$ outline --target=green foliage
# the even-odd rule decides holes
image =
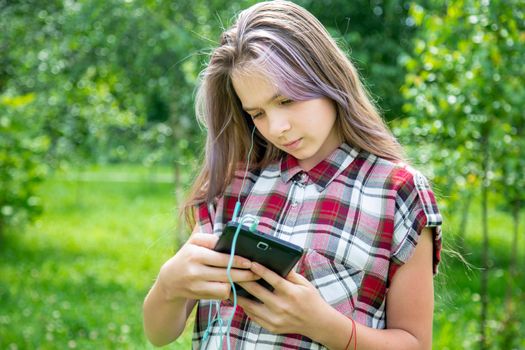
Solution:
[[[0,234],[7,224],[21,222],[37,213],[38,201],[34,194],[34,187],[45,173],[47,167],[54,169],[71,164],[84,164],[88,162],[137,161],[149,167],[157,162],[184,164],[194,156],[192,150],[199,130],[192,117],[192,85],[195,81],[199,57],[190,54],[200,39],[193,31],[194,26],[202,24],[203,4],[196,2],[130,2],[97,0],[74,2],[45,1],[0,2],[0,30],[2,34],[0,64],[1,159]]]
[[[493,1],[489,2],[471,1],[457,1],[450,3],[440,11],[429,11],[414,3],[409,12],[420,27],[412,56],[404,58],[408,73],[402,90],[407,100],[403,110],[410,116],[396,125],[396,133],[411,144],[423,142],[436,145],[425,152],[416,154],[421,163],[434,163],[437,183],[448,189],[447,196],[479,183],[481,150],[483,137],[489,139],[492,162],[489,180],[501,175],[503,170],[513,168],[516,173],[522,165],[519,150],[524,144],[518,128],[524,121],[525,88],[521,82],[525,72],[523,64],[525,35],[524,2]],[[516,176],[511,175],[506,181],[513,186],[507,190],[523,192],[524,186],[516,181]]]
[[[402,91],[407,100],[403,110],[410,116],[396,124],[395,133],[413,146],[423,142],[429,146],[420,147],[413,155],[421,163],[432,169],[436,188],[441,189],[442,206],[447,218],[464,217],[469,213],[460,208],[476,188],[483,187],[482,196],[490,188],[500,194],[496,199],[505,208],[513,208],[517,218],[520,210],[519,203],[525,198],[524,163],[522,149],[524,145],[522,126],[525,121],[525,88],[523,84],[525,49],[525,3],[521,1],[494,1],[463,0],[443,3],[429,10],[414,3],[409,12],[418,26],[413,55],[404,58],[408,73]],[[489,278],[494,278],[490,272],[491,262],[486,215],[482,215],[482,220],[476,223],[484,227],[483,258],[481,285],[481,330],[477,337],[482,348],[500,347],[507,348],[518,346],[516,339],[518,321],[505,316],[510,311],[494,309],[487,302],[485,293]],[[520,228],[516,227],[499,235],[512,236],[507,232],[515,232],[515,243]],[[507,297],[507,306],[515,302],[515,298]],[[490,234],[490,245],[494,243],[495,232]],[[509,296],[521,293],[512,289]],[[451,232],[459,227],[450,224]],[[489,226],[492,232],[497,230],[497,226]],[[487,206],[486,196],[482,205]],[[502,285],[509,285],[508,280]]]
[[[35,191],[37,185],[43,178],[47,170],[46,166],[41,162],[49,146],[49,139],[44,135],[35,134],[32,125],[40,121],[20,118],[21,115],[28,111],[34,111],[35,107],[34,100],[36,95],[31,94],[10,96],[8,94],[0,95],[0,237],[5,227],[23,224],[41,211],[41,202]]]
[[[173,96],[174,82],[179,81],[184,89],[184,78],[177,67],[170,69],[187,49],[191,43],[183,37],[186,32],[156,13],[157,9],[118,1],[90,1],[75,3],[56,4],[37,2],[6,5],[2,12],[8,56],[6,72],[6,87],[13,86],[22,91],[31,91],[40,96],[40,112],[45,123],[41,131],[48,134],[52,143],[50,153],[58,161],[98,161],[98,151],[107,150],[108,146],[118,146],[119,135],[124,135],[122,142],[134,138],[149,126],[148,121],[168,121],[172,111],[168,105]]]
[[[410,51],[412,46],[412,39],[415,33],[414,22],[408,12],[410,1],[403,0],[389,1],[354,1],[340,0],[320,1],[305,0],[297,2],[312,12],[328,29],[338,40],[341,47],[346,50],[354,63],[358,68],[372,96],[381,107],[387,120],[393,120],[399,118],[402,114],[403,96],[398,92],[404,81],[405,68],[399,58],[402,54]]]

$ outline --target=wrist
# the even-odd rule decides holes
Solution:
[[[184,300],[186,299],[180,296],[179,296],[173,288],[169,288],[162,280],[161,276],[159,275],[154,283],[153,288],[155,290],[156,290],[160,298],[165,302],[171,303],[175,303],[178,301]]]
[[[316,314],[315,321],[309,335],[311,339],[325,346],[330,349],[340,349],[344,350],[348,342],[348,340],[353,330],[352,320],[339,312],[328,304],[326,304],[326,308],[322,309],[322,311]]]

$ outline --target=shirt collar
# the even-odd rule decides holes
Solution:
[[[305,171],[301,168],[297,159],[289,154],[285,154],[281,161],[280,168],[282,181],[286,183],[295,178],[296,180],[300,175],[297,174],[306,173],[311,181],[315,184],[318,191],[320,192],[324,190],[328,184],[341,173],[344,169],[348,167],[358,154],[357,150],[353,148],[346,143],[342,143],[339,147],[332,152],[328,157],[320,162],[309,171]]]

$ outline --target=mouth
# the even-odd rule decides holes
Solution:
[[[284,146],[282,147],[289,148],[295,148],[299,144],[302,139],[303,138],[300,138],[296,140],[282,145]]]

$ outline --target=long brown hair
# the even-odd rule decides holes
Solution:
[[[336,126],[343,140],[355,148],[367,151],[385,159],[397,162],[405,159],[403,150],[382,119],[360,80],[356,68],[319,21],[305,9],[289,1],[273,1],[258,3],[241,12],[233,26],[223,32],[219,46],[213,50],[208,65],[201,73],[196,98],[196,115],[207,130],[205,161],[184,206],[185,218],[190,225],[194,225],[193,209],[195,204],[204,201],[211,202],[222,194],[233,178],[235,170],[246,161],[253,124],[242,109],[240,101],[233,87],[232,78],[234,74],[249,74],[255,71],[264,73],[285,96],[298,101],[327,96],[335,102],[337,111]],[[256,132],[253,152],[250,160],[251,168],[261,168],[280,157],[284,154]]]

